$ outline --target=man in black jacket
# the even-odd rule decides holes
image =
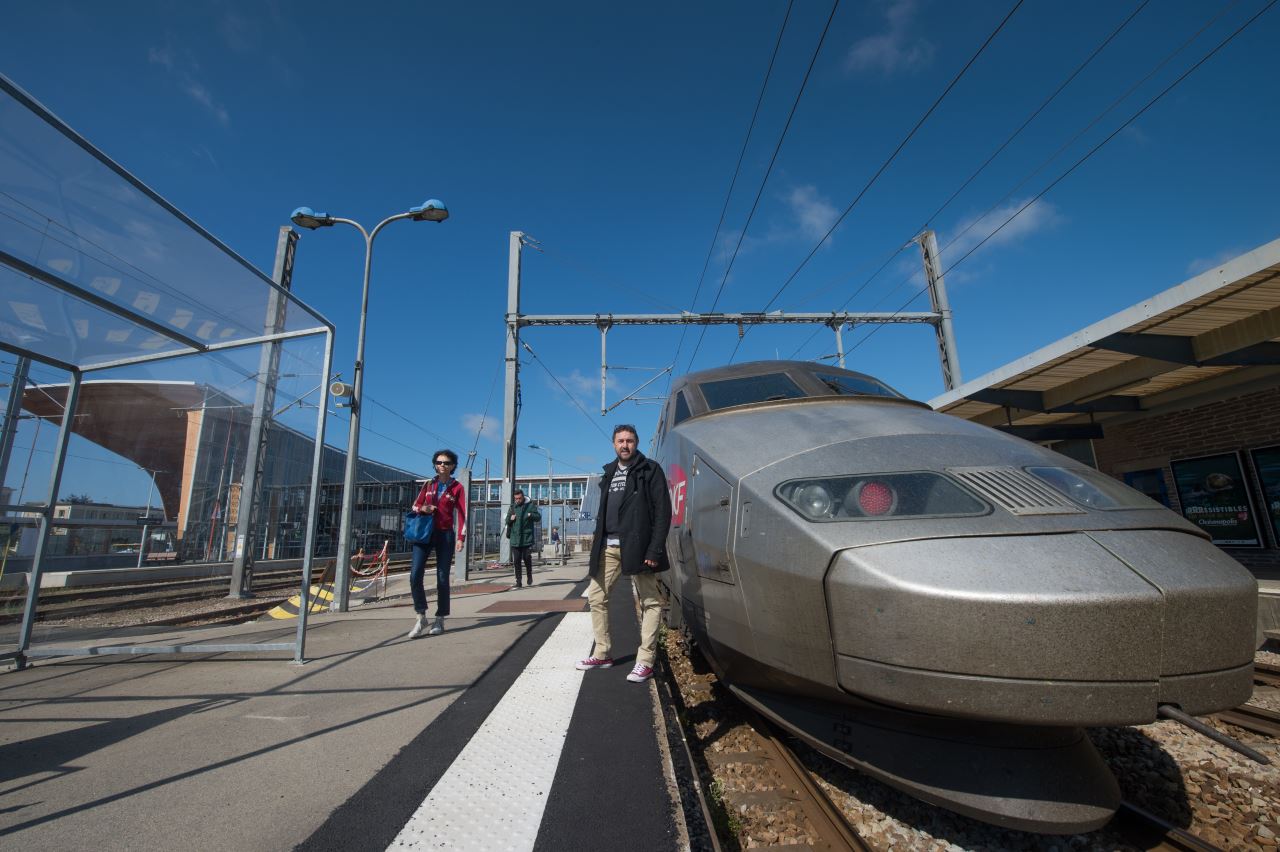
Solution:
[[[592,655],[575,666],[584,671],[612,666],[608,613],[609,593],[621,574],[631,575],[641,604],[641,639],[634,668],[626,679],[640,684],[652,677],[661,604],[657,574],[669,568],[665,547],[671,518],[670,497],[662,468],[637,450],[638,435],[634,426],[628,424],[615,427],[612,441],[617,458],[605,466],[600,484],[601,496],[589,564],[588,596],[595,639]]]

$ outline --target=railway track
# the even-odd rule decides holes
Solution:
[[[1255,662],[1254,671],[1254,683],[1260,685],[1274,687],[1280,687],[1280,666],[1261,662]]]
[[[735,821],[729,814],[748,810],[763,811],[780,820],[788,820],[803,824],[800,835],[791,837],[778,836],[774,844],[753,842],[752,848],[777,848],[869,852],[874,848],[865,842],[770,723],[744,705],[734,707],[742,716],[751,735],[746,742],[738,742],[734,748],[717,751],[686,752],[696,774],[721,777],[734,774],[735,768],[748,767],[756,777],[751,789],[739,789],[722,781],[713,781],[709,798],[700,784],[696,801],[705,821],[721,831],[732,828]],[[689,715],[680,687],[669,667],[664,667],[662,690],[670,705],[677,709],[673,717],[682,725]],[[698,849],[740,848],[736,836],[726,845],[713,829],[701,844],[691,836],[691,848]],[[688,730],[680,729],[679,738],[685,744],[695,739]],[[686,813],[691,811],[686,801]]]
[[[688,762],[699,781],[695,795],[682,787],[686,814],[700,811],[713,837],[703,845],[691,838],[691,849],[726,849],[783,847],[834,850],[870,850],[879,848],[859,833],[858,828],[817,782],[815,774],[787,744],[770,723],[733,698],[713,680],[681,684],[668,660],[664,659],[659,687],[667,707],[674,708],[667,725],[680,728],[674,738],[687,756],[675,763]],[[1116,840],[1137,849],[1165,852],[1223,852],[1222,848],[1126,800],[1109,825],[1099,831],[1098,846],[1078,846],[1064,839],[1031,834],[1061,848],[1115,848]],[[710,718],[718,723],[711,736],[700,739],[693,727]],[[777,829],[773,836],[758,834],[761,811]],[[1263,710],[1263,715],[1280,730],[1280,715]],[[714,751],[708,744],[714,741],[732,744]],[[907,848],[891,842],[891,848]]]
[[[1206,841],[1127,801],[1122,803],[1111,825],[1125,840],[1137,848],[1151,852],[1225,852],[1222,848]]]
[[[36,611],[36,621],[71,619],[106,613],[155,610],[158,617],[146,619],[149,624],[176,624],[188,620],[187,616],[164,617],[165,608],[226,597],[228,582],[226,576],[206,579],[170,580],[144,583],[41,591]],[[219,614],[228,617],[243,617],[258,611],[264,612],[297,592],[299,581],[298,569],[257,573],[254,582],[255,599],[238,607],[231,607]],[[0,625],[20,622],[25,601],[24,591],[0,599]],[[408,562],[391,562],[388,573],[397,573],[408,569]],[[313,583],[322,582],[326,570],[322,568],[313,572]],[[208,617],[197,614],[190,617],[203,621]]]

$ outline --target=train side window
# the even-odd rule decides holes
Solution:
[[[687,419],[691,416],[691,412],[683,391],[677,393],[675,402],[673,426],[678,424]]]

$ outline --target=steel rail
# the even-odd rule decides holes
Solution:
[[[760,737],[762,743],[774,758],[773,768],[782,777],[784,785],[790,786],[802,795],[797,802],[819,837],[810,846],[815,849],[852,850],[859,852],[873,852],[865,842],[795,754],[779,737],[774,725],[750,707],[744,704],[743,709],[748,721]]]
[[[1135,846],[1149,852],[1226,852],[1221,848],[1128,801],[1123,801],[1115,817],[1109,825]]]

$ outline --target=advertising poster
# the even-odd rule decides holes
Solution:
[[[1172,508],[1167,489],[1163,469],[1152,469],[1124,472],[1123,477],[1125,484],[1159,503],[1167,508]]]
[[[1280,547],[1280,446],[1252,450],[1251,454],[1264,499],[1264,514],[1269,518],[1274,542]]]
[[[1244,478],[1239,453],[1231,453],[1174,461],[1171,465],[1184,517],[1211,535],[1214,543],[1222,546],[1261,547],[1262,543],[1252,504]]]

